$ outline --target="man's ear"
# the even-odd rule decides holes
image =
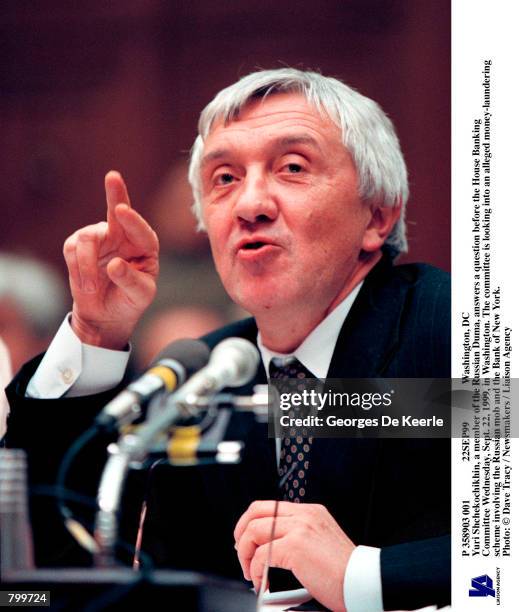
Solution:
[[[394,226],[400,217],[402,206],[400,201],[396,206],[379,206],[373,205],[371,209],[371,218],[363,236],[362,249],[366,252],[374,252],[380,249],[391,232]]]

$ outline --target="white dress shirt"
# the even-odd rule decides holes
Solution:
[[[67,316],[27,388],[27,396],[41,399],[57,398],[63,396],[74,397],[102,392],[118,385],[122,380],[129,357],[129,351],[114,351],[81,343],[72,330]],[[292,354],[282,354],[271,351],[263,345],[260,332],[258,335],[258,346],[266,372],[268,373],[270,360],[274,358],[283,362],[296,358],[318,378],[326,378],[340,330],[361,287],[361,282],[307,337]],[[361,545],[354,549],[346,569],[343,587],[345,604],[349,612],[383,612],[380,561],[380,549]],[[277,440],[277,454],[279,459],[279,441]]]
[[[72,330],[67,315],[28,385],[26,395],[33,398],[42,399],[52,399],[64,396],[69,397],[77,397],[100,393],[115,387],[122,381],[130,355],[130,351],[119,351],[102,348],[82,343]]]

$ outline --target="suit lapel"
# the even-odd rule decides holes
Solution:
[[[328,378],[374,378],[382,376],[398,345],[400,334],[401,317],[405,307],[409,285],[392,272],[392,263],[384,257],[366,279],[343,325],[336,344],[328,373]],[[315,438],[313,445],[308,478],[309,501],[318,500],[326,505],[334,517],[348,516],[349,523],[345,527],[352,537],[362,538],[371,513],[370,492],[376,471],[378,442],[374,439],[355,439]]]
[[[401,317],[405,307],[409,285],[392,272],[392,263],[384,257],[367,277],[340,332],[335,348],[328,373],[328,378],[367,378],[383,376],[384,371],[399,342]]]

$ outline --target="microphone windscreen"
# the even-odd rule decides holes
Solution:
[[[226,381],[226,386],[237,387],[247,384],[253,379],[256,374],[260,359],[258,349],[249,341],[240,337],[230,337],[221,341],[213,350],[211,357],[216,362],[220,361],[227,364],[229,378]]]
[[[200,340],[190,339],[181,339],[173,342],[160,351],[156,358],[152,360],[151,366],[156,365],[165,360],[175,360],[182,364],[186,371],[187,379],[201,369],[206,366],[209,360],[210,351],[207,345]]]

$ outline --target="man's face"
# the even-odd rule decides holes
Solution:
[[[256,316],[269,310],[295,308],[304,306],[321,309],[323,314],[345,297],[344,291],[359,265],[359,257],[371,215],[369,207],[360,200],[357,191],[357,173],[349,153],[341,142],[340,130],[329,118],[324,117],[299,94],[276,94],[248,105],[237,119],[225,125],[221,122],[214,126],[205,143],[201,168],[202,188],[202,210],[217,270],[228,293],[237,303]]]

